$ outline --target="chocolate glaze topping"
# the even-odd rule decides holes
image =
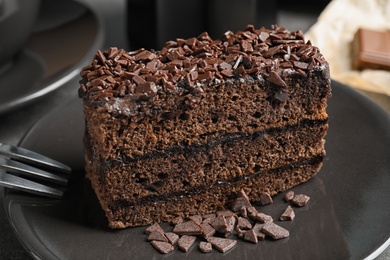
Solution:
[[[281,88],[286,86],[285,78],[294,75],[305,76],[309,70],[321,71],[329,66],[317,47],[312,46],[310,41],[305,42],[302,31],[289,32],[286,28],[274,25],[269,29],[263,28],[255,29],[253,25],[248,25],[245,30],[234,33],[228,30],[220,40],[214,40],[205,32],[195,38],[181,39],[167,42],[164,48],[159,51],[140,49],[129,52],[114,47],[104,52],[98,50],[91,65],[82,68],[79,93],[80,97],[95,100],[104,100],[114,97],[129,97],[133,100],[144,101],[149,100],[159,93],[191,93],[197,95],[202,93],[204,87],[237,79],[248,75],[254,79],[265,79]]]

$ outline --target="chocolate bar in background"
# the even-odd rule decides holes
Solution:
[[[379,31],[361,28],[359,28],[354,37],[352,44],[352,65],[353,69],[359,70],[368,69],[373,69],[390,70],[390,30],[386,31]]]
[[[133,50],[141,48],[152,49],[161,49],[168,40],[179,38],[187,38],[196,36],[205,31],[214,39],[218,39],[228,30],[236,31],[246,27],[249,24],[253,24],[257,28],[264,26],[268,27],[276,23],[277,1],[251,0],[184,0],[130,0],[127,2],[128,14],[128,28],[130,47]]]

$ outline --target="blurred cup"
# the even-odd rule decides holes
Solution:
[[[248,24],[252,24],[257,28],[264,26],[268,27],[276,22],[277,1],[253,0],[128,0],[128,27],[130,46],[133,49],[143,48],[152,49],[161,49],[167,41],[179,38],[188,38],[197,36],[206,30],[214,40],[222,37],[223,33],[229,30],[234,32],[245,29]]]
[[[39,11],[40,0],[0,0],[0,66],[6,63],[19,51],[20,51],[33,30],[34,23]]]

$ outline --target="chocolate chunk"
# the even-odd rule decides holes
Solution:
[[[218,232],[221,233],[225,233],[228,226],[225,216],[221,215],[217,217],[209,224]]]
[[[231,234],[233,233],[236,222],[236,220],[235,216],[231,216],[226,218],[227,226],[225,231],[223,232],[225,237],[227,237]]]
[[[268,75],[267,80],[279,86],[283,87],[287,87],[287,85],[283,79],[274,71],[272,71],[269,73],[269,77]]]
[[[212,252],[212,244],[208,242],[201,241],[199,244],[199,250],[203,253],[207,253]]]
[[[300,207],[306,206],[309,203],[310,197],[306,195],[302,194],[298,194],[297,196],[296,194],[292,200],[293,205]]]
[[[285,238],[289,236],[289,231],[286,229],[278,225],[273,222],[266,222],[263,227],[261,231],[275,240]]]
[[[170,244],[175,245],[179,239],[179,236],[176,234],[172,232],[168,232],[166,233],[165,234],[165,235],[169,243],[172,243]]]
[[[167,242],[157,241],[152,241],[151,243],[155,249],[156,248],[160,253],[165,254],[166,254],[174,250],[174,249],[173,245]]]
[[[245,232],[244,236],[244,240],[247,241],[257,244],[258,242],[258,238],[255,232],[253,231],[255,230],[249,230]]]
[[[272,198],[269,193],[264,192],[260,194],[260,200],[262,205],[266,205],[274,203],[273,202]]]
[[[260,31],[259,38],[262,42],[265,42],[269,37],[269,33],[262,31],[261,33]]]
[[[257,211],[255,207],[251,206],[247,208],[247,212],[249,217],[253,219],[256,217],[259,212]]]
[[[202,223],[202,216],[200,215],[193,215],[195,216],[191,216],[190,215],[189,220],[193,220],[195,223],[200,224]]]
[[[282,221],[286,221],[287,220],[291,221],[295,218],[295,214],[293,210],[289,204],[286,209],[282,214],[280,217],[281,222]]]
[[[238,237],[241,238],[243,238],[245,234],[246,231],[244,231],[238,227],[236,225],[235,230],[236,232]]]
[[[200,225],[202,229],[202,234],[205,239],[206,239],[214,235],[216,231],[210,224],[206,223],[204,223],[200,224]]]
[[[180,249],[185,252],[187,252],[194,243],[196,240],[196,236],[184,235],[178,240],[177,244]]]
[[[309,65],[309,63],[297,61],[292,61],[294,68],[300,69],[303,70],[307,70]]]
[[[234,216],[235,218],[236,214],[230,210],[219,210],[221,211],[217,211],[216,214],[217,217],[222,216],[227,217]]]
[[[250,207],[251,205],[249,198],[246,194],[244,190],[240,190],[240,192],[236,195],[238,196],[233,203],[232,207],[232,211],[234,212],[238,212],[240,211],[242,207]]]
[[[173,230],[173,232],[179,235],[198,235],[202,234],[202,230],[200,226],[195,222],[191,220],[184,222],[176,225]]]
[[[252,229],[252,225],[248,219],[241,217],[239,217],[237,223],[237,227],[241,229]]]
[[[270,222],[274,221],[273,220],[273,218],[269,215],[262,213],[258,213],[252,218],[263,223]]]
[[[150,241],[154,241],[152,240],[159,241],[168,242],[168,240],[166,236],[165,237],[164,232],[158,231],[154,230],[156,231],[152,231],[148,236],[147,240]]]
[[[237,240],[230,239],[224,238],[214,237],[210,237],[211,238],[207,239],[207,242],[211,243],[216,249],[223,253],[224,253],[230,250],[237,244]]]
[[[265,239],[265,235],[262,231],[262,229],[264,225],[265,224],[257,223],[253,226],[253,228],[252,229],[256,235],[258,239],[259,240],[263,240]]]
[[[152,225],[147,228],[146,227],[145,233],[148,234],[152,233],[154,231],[158,231],[162,233],[164,233],[164,231],[158,223],[156,223]]]
[[[290,202],[294,197],[294,191],[289,191],[284,195],[284,199],[286,202]]]

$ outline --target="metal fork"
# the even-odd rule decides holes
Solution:
[[[70,177],[71,169],[69,166],[37,153],[23,148],[7,144],[0,143],[0,170],[0,185],[8,188],[20,190],[36,194],[47,196],[54,198],[62,198],[64,195],[64,189],[68,183],[68,178]],[[30,180],[31,179],[41,181],[42,183]],[[57,187],[48,186],[52,184]]]

